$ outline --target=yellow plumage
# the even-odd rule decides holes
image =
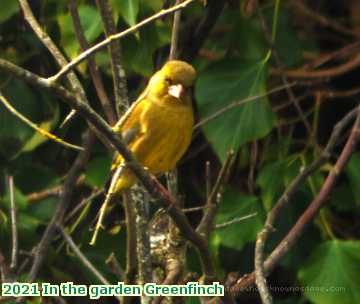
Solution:
[[[160,71],[156,72],[150,80],[147,87],[137,100],[129,109],[115,126],[114,131],[121,134],[138,161],[154,175],[158,175],[174,168],[187,149],[191,141],[192,131],[194,122],[191,98],[191,88],[194,82],[196,75],[194,68],[186,62],[175,60],[166,63]],[[106,208],[112,196],[132,186],[136,181],[135,175],[128,168],[120,169],[124,162],[123,156],[117,154],[112,166],[113,176],[104,202],[101,208],[98,220],[90,244],[94,245],[103,220]]]
[[[194,68],[186,62],[174,60],[166,63],[161,70],[154,74],[145,90],[127,112],[114,128],[115,131],[121,133],[127,142],[129,147],[139,162],[148,169],[150,173],[157,175],[167,171],[173,169],[190,144],[194,122],[190,90],[194,82],[196,75]],[[114,193],[117,193],[132,186],[136,181],[136,177],[126,168],[121,174],[116,184]],[[117,155],[111,169],[114,170],[124,163],[123,158],[119,155]]]

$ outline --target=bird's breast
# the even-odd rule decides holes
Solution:
[[[190,143],[194,121],[192,108],[187,106],[181,105],[168,107],[155,105],[156,107],[153,106],[144,116],[145,124],[145,144],[149,145],[148,149],[148,153],[139,159],[153,174],[161,173],[172,169],[187,149]]]

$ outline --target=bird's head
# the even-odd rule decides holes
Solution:
[[[186,101],[189,95],[189,91],[191,87],[192,87],[196,77],[196,72],[194,68],[189,64],[183,61],[173,60],[168,62],[163,66],[161,70],[154,74],[149,83],[149,94],[156,97],[161,99],[165,98],[166,100],[171,99],[171,100],[175,99],[181,101]]]

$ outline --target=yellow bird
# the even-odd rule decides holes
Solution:
[[[196,71],[190,64],[177,60],[167,62],[161,69],[152,76],[145,90],[114,127],[114,131],[121,134],[138,161],[152,174],[158,175],[174,168],[190,144],[194,122],[191,95],[191,89],[196,77]],[[123,168],[124,160],[121,155],[116,154],[112,167],[114,173],[105,201],[102,206],[93,237],[90,244],[94,244],[104,216],[107,205],[113,195],[131,187],[136,181],[136,177],[128,168]]]
[[[179,60],[173,60],[166,63],[161,69],[152,76],[145,90],[114,127],[115,132],[121,133],[137,160],[153,174],[157,175],[173,169],[190,144],[194,122],[191,95],[191,91],[196,75],[195,69],[187,63]],[[136,181],[135,175],[128,170],[124,170],[118,180],[114,192],[117,193],[124,189],[131,187]],[[113,171],[124,163],[123,158],[118,154],[112,166]]]

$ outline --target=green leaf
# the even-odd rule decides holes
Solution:
[[[42,223],[40,220],[24,212],[20,212],[18,216],[18,223],[19,235],[21,235],[21,229],[23,232],[27,232],[30,234],[34,233],[36,228]]]
[[[14,196],[16,208],[19,210],[25,209],[27,206],[27,199],[25,195],[16,187],[14,187]],[[7,187],[7,191],[5,195],[2,199],[3,202],[6,207],[7,205],[7,208],[10,208],[10,193]]]
[[[41,191],[47,188],[54,186],[59,183],[60,178],[55,174],[57,173],[46,166],[37,163],[31,162],[32,156],[30,155],[25,155],[25,156],[17,160],[17,164],[21,170],[16,171],[15,177],[16,185],[25,193],[29,193]]]
[[[200,73],[196,89],[196,94],[200,116],[203,119],[217,112],[227,106],[233,103],[247,98],[266,93],[266,82],[267,70],[265,66],[262,62],[249,62],[245,63],[235,59],[227,59],[214,64]],[[238,150],[241,144],[261,138],[270,132],[274,125],[275,114],[273,113],[266,97],[263,97],[232,108],[211,121],[202,126],[205,134],[221,161],[225,160],[227,153],[230,149]]]
[[[35,132],[33,136],[27,141],[21,150],[21,152],[30,152],[43,143],[48,141],[50,139],[37,132]],[[49,132],[51,132],[58,121],[59,119],[59,108],[56,103],[55,106],[55,110],[53,114],[49,119],[38,124],[39,127]]]
[[[21,121],[11,113],[0,103],[0,155],[7,159],[10,159],[14,157],[18,154],[25,143],[34,133],[32,129]],[[13,79],[3,88],[3,94],[14,108],[28,118],[35,122],[41,119],[41,105],[35,95],[26,84],[20,81]]]
[[[360,242],[356,241],[346,241],[332,240],[324,243],[317,247],[305,264],[301,269],[298,274],[299,279],[301,280],[305,287],[304,295],[315,304],[335,304],[339,303],[346,304],[360,303]]]
[[[187,304],[200,304],[199,298],[197,297],[186,297],[185,301],[186,303]]]
[[[221,224],[226,223],[234,219],[246,216],[255,213],[257,214],[253,217],[221,228],[216,228],[211,238],[213,243],[216,247],[225,246],[238,250],[242,249],[245,244],[256,239],[256,234],[262,227],[264,219],[264,213],[260,201],[254,196],[248,196],[229,190],[225,192],[215,219],[215,224]]]
[[[170,27],[166,24],[162,22],[158,22],[145,27],[140,30],[139,35],[140,39],[137,39],[133,36],[129,36],[124,39],[123,48],[124,61],[126,65],[134,71],[146,77],[150,77],[154,73],[153,57],[155,50],[169,43],[171,38],[171,34]]]
[[[261,195],[265,209],[270,210],[273,205],[279,198],[282,192],[288,184],[299,173],[301,164],[298,160],[294,160],[294,158],[286,158],[288,159],[276,161],[266,165],[262,168],[258,176],[256,183],[261,189]]]
[[[97,10],[92,6],[84,5],[79,5],[79,14],[82,27],[86,38],[89,43],[93,43],[98,36],[102,33],[103,29],[101,25],[101,19],[99,14]],[[64,48],[68,56],[71,58],[75,57],[80,49],[78,41],[74,33],[73,25],[71,17],[69,14],[64,14],[57,17],[60,28],[61,36],[61,44]]]
[[[139,0],[113,0],[113,6],[119,11],[121,15],[127,23],[131,26],[135,25],[137,21],[137,17],[139,12]]]
[[[299,39],[298,34],[295,30],[290,18],[288,8],[284,6],[281,6],[277,21],[277,25],[276,38],[274,44],[275,44],[275,48],[280,58],[282,63],[289,67],[289,68],[299,66],[303,61],[303,52],[304,48],[303,42]],[[270,6],[264,10],[264,14],[269,26],[273,23],[274,10],[274,6]]]
[[[9,19],[10,18],[19,11],[19,6],[17,1],[11,0],[1,0],[0,19],[0,23],[2,23]]]
[[[57,205],[59,201],[60,200],[56,197],[49,197],[39,202],[29,205],[28,212],[26,213],[30,214],[37,219],[45,223],[51,218]]]
[[[350,185],[355,198],[356,203],[360,205],[360,186],[359,188],[360,182],[360,169],[359,171],[360,165],[360,152],[356,152],[358,153],[353,154],[351,158],[346,167],[346,172],[350,181]]]
[[[111,164],[111,158],[109,157],[97,157],[99,158],[94,158],[89,164],[85,173],[86,177],[85,176],[85,180],[89,185],[100,188],[104,186],[109,177],[110,168]]]

